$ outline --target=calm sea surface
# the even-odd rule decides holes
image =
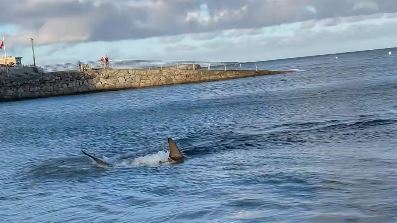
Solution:
[[[262,69],[297,69],[294,73],[217,82],[70,96],[0,103],[0,222],[397,222],[397,49],[391,49],[396,53],[389,56],[387,50],[354,53],[333,55],[263,62],[256,64]],[[157,165],[159,160],[164,159],[167,137],[173,137],[189,158],[181,165]],[[80,149],[85,149],[113,163],[116,167],[109,169],[96,168],[91,160],[81,154]],[[243,64],[244,67],[254,68],[255,64]]]

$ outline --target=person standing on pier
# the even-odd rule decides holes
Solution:
[[[109,66],[109,59],[107,55],[106,55],[102,57],[101,56],[100,63],[101,61],[101,66],[104,68],[108,68]]]
[[[107,68],[109,67],[109,59],[107,55],[105,55],[104,60],[106,69]]]

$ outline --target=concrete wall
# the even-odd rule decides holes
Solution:
[[[199,70],[178,70],[174,69],[152,70],[105,69],[91,70],[83,72],[71,71],[43,73],[31,73],[33,72],[0,74],[0,100],[12,100],[43,97],[101,91],[138,88],[177,84],[202,82],[223,80],[281,73],[276,71],[221,71]]]

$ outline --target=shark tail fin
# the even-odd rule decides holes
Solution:
[[[109,167],[112,165],[107,162],[90,154],[83,150],[81,150],[82,153],[90,158],[95,161],[98,166],[103,167]]]
[[[184,157],[183,156],[174,140],[172,138],[168,138],[169,154],[169,160],[177,162],[182,162]]]

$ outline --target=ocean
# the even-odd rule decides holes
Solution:
[[[250,63],[243,63],[244,69],[271,69],[296,71],[287,74],[214,82],[68,96],[0,103],[0,222],[397,222],[397,49],[380,50]],[[184,163],[175,165],[157,163],[167,157],[167,137],[173,137],[187,158]],[[114,164],[113,168],[104,169],[95,166],[92,161],[81,153],[82,148]]]

